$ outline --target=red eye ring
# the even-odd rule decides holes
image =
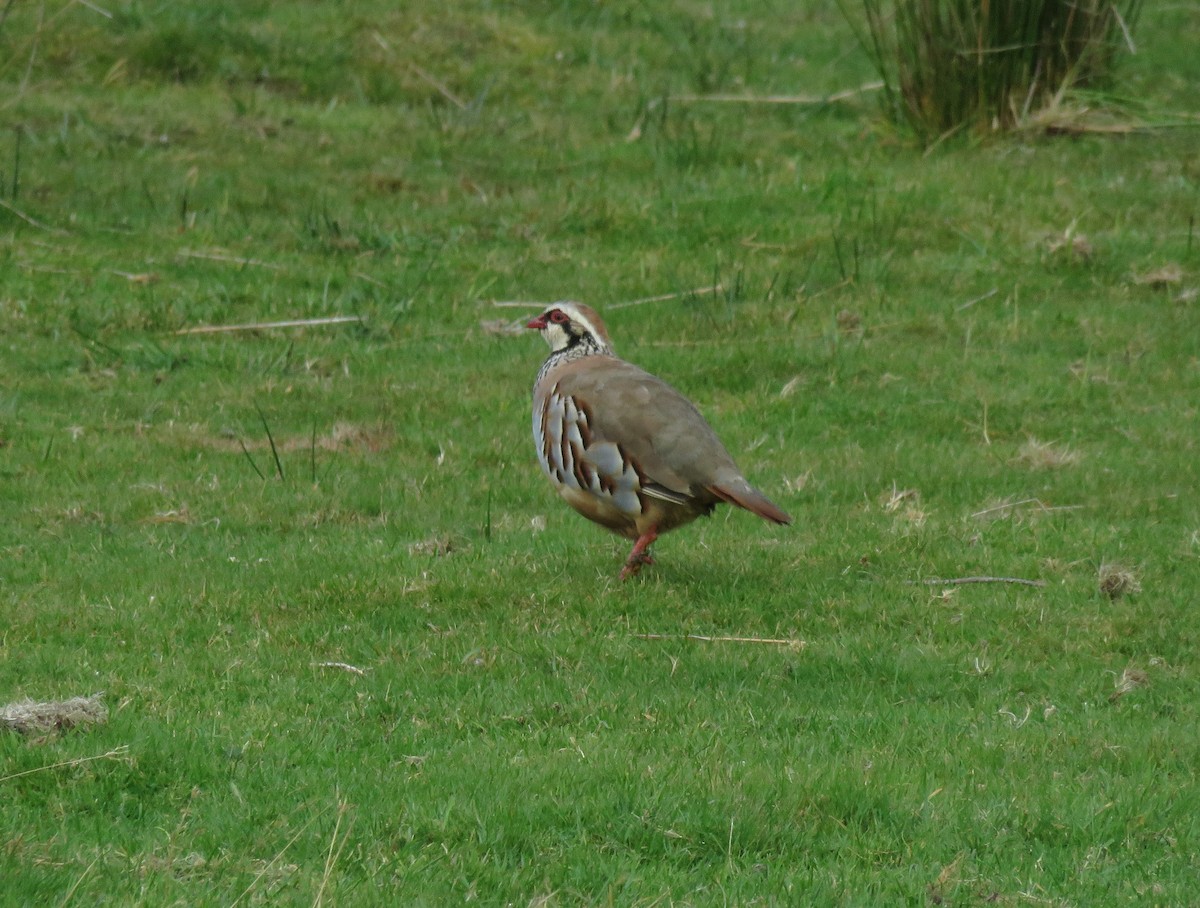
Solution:
[[[550,313],[549,319],[559,325],[567,324],[569,321],[569,317],[561,310],[556,309]]]

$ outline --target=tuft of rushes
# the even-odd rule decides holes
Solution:
[[[842,2],[847,15],[864,26],[859,38],[883,79],[886,112],[894,121],[908,125],[926,144],[963,129],[987,130],[1012,128],[1042,110],[1054,106],[1066,90],[1106,88],[1120,50],[1134,50],[1132,33],[1142,5],[1141,0],[1024,0],[1020,2],[979,2],[975,0],[862,0],[860,17]]]

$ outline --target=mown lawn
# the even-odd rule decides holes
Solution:
[[[704,93],[824,96],[874,79],[836,3],[456,3],[17,3],[0,12],[0,703],[105,693],[107,724],[37,737],[0,732],[0,904],[688,905],[1186,905],[1200,893],[1200,693],[1196,593],[1200,586],[1200,137],[1200,13],[1187,4],[1148,5],[1110,94],[1083,99],[1134,131],[954,138],[927,152],[884,123],[870,89],[833,103],[753,104],[679,100]],[[627,584],[616,579],[628,546],[562,507],[539,474],[529,435],[528,392],[545,347],[519,324],[548,300],[582,299],[604,312],[619,352],[679,386],[700,405],[750,478],[797,519],[784,529],[726,509],[657,543],[657,564]],[[349,321],[201,334],[188,329],[341,317]]]

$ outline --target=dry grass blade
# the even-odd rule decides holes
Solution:
[[[992,289],[961,304],[956,307],[956,311],[962,311],[990,298],[999,293],[999,288],[993,287]]]
[[[63,761],[0,777],[0,783],[46,771],[51,771],[56,769],[83,765],[101,760],[122,758],[128,754],[129,749],[128,745],[124,745],[99,755]]]
[[[991,583],[1024,585],[1034,587],[1042,587],[1046,586],[1046,581],[1012,577],[972,576],[957,578],[931,578],[920,581],[905,581],[910,584],[919,583],[932,586],[939,585],[954,586],[972,584],[986,584]]]
[[[444,97],[461,110],[466,110],[469,105],[453,92],[441,81],[414,63],[410,63],[410,67],[417,76],[435,89]]]
[[[147,284],[159,282],[160,278],[157,273],[149,272],[136,273],[112,269],[111,273],[124,278],[134,284]]]
[[[884,81],[876,80],[854,88],[841,90],[828,95],[768,95],[762,96],[727,94],[689,94],[671,95],[667,100],[677,103],[733,103],[787,105],[823,105],[843,101],[884,88]]]
[[[339,802],[338,811],[326,858],[323,874],[314,902],[314,908],[319,908],[323,903],[324,894],[332,875],[334,868],[344,849],[353,826],[353,822],[347,827],[339,842],[339,837],[342,821],[348,811],[349,807],[345,802]]]
[[[343,671],[361,676],[366,676],[366,670],[345,662],[335,661],[323,661],[312,663],[314,667],[329,668],[335,668]]]
[[[233,264],[244,267],[252,266],[266,268],[272,270],[283,270],[282,266],[260,260],[233,256],[227,254],[215,252],[203,252],[184,249],[176,253],[177,257],[197,259]]]
[[[710,286],[658,295],[614,303],[603,307],[607,310],[614,310],[634,306],[692,296],[706,295],[723,292],[725,288],[722,284],[718,283]],[[530,310],[542,310],[553,304],[549,302],[510,300],[491,300],[490,305],[499,308],[514,308]]]
[[[62,908],[69,903],[83,881],[93,869],[99,860],[99,857],[94,859],[74,881],[59,903],[59,908]]]
[[[173,332],[176,336],[265,330],[271,329],[312,327],[363,322],[361,316],[354,315],[299,319],[226,325],[204,325],[181,329]]]
[[[76,0],[79,4],[108,19],[112,19],[113,15],[111,12],[87,0]]]
[[[665,301],[690,296],[708,295],[722,292],[725,288],[719,283],[714,285],[690,290],[647,297],[608,305],[604,309],[613,310],[649,303]]]
[[[8,211],[23,221],[39,229],[52,233],[60,235],[68,235],[68,232],[59,228],[47,225],[35,219],[14,206],[0,197],[0,207]]]
[[[1007,516],[1013,511],[1026,505],[1035,505],[1040,512],[1050,512],[1074,510],[1081,510],[1087,506],[1081,505],[1049,506],[1039,498],[1028,498],[1015,501],[1006,501],[993,505],[971,514],[970,518],[977,519],[994,515]]]
[[[246,898],[269,871],[279,862],[290,847],[320,818],[325,815],[325,811],[320,811],[307,821],[262,868],[243,892],[230,904],[230,908],[234,908]]]
[[[807,648],[807,642],[803,640],[794,638],[765,638],[738,636],[713,636],[693,634],[666,634],[645,633],[632,635],[635,639],[650,640],[683,640],[712,643],[741,643],[785,646],[797,649]]]

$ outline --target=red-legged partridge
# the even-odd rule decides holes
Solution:
[[[578,303],[556,303],[526,325],[541,332],[552,350],[538,374],[533,390],[532,429],[540,465],[560,496],[579,513],[610,530],[636,541],[620,575],[624,580],[652,561],[648,549],[658,536],[711,512],[719,502],[734,504],[777,524],[789,524],[792,518],[749,484],[697,408],[669,384],[614,355],[606,328],[595,310]]]

